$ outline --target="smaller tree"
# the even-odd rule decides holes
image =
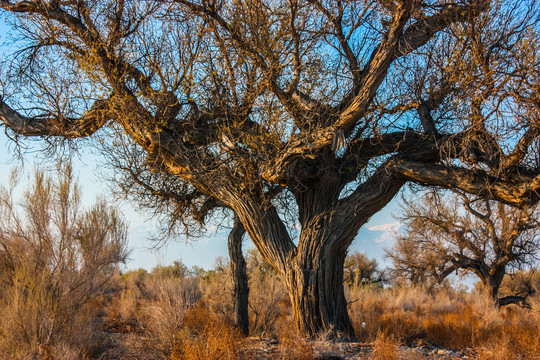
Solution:
[[[518,296],[525,297],[540,293],[540,269],[536,268],[525,270],[520,270],[510,273],[504,278],[500,288],[500,294],[504,296]]]
[[[377,261],[374,259],[370,259],[366,254],[355,251],[346,257],[344,265],[344,282],[346,285],[355,287],[358,286],[368,284],[380,283],[384,281],[384,276],[383,272],[379,270]]]
[[[402,273],[416,284],[431,281],[439,284],[454,271],[471,272],[479,278],[491,297],[498,301],[498,292],[504,277],[510,267],[518,268],[537,260],[539,247],[538,240],[538,214],[535,206],[522,209],[515,208],[496,202],[483,199],[475,199],[461,192],[442,193],[433,191],[425,194],[420,201],[404,201],[402,217],[408,228],[407,234],[400,237],[391,249],[387,251],[387,255],[393,262],[395,270]],[[499,303],[507,302],[500,298]]]
[[[430,289],[436,286],[440,286],[448,275],[457,270],[452,261],[447,257],[440,257],[440,254],[442,245],[436,243],[436,239],[433,239],[432,246],[424,246],[415,238],[404,236],[400,236],[391,249],[385,250],[387,257],[392,260],[393,266],[390,270],[390,276],[396,282],[403,281],[407,281],[415,285],[421,285]]]
[[[248,278],[246,264],[242,251],[242,242],[246,232],[243,225],[235,214],[222,202],[212,197],[206,195],[172,175],[160,173],[159,169],[149,168],[146,155],[139,146],[129,143],[125,136],[119,135],[120,140],[106,146],[104,141],[101,149],[109,161],[111,172],[106,176],[112,176],[111,180],[118,185],[115,195],[120,198],[128,198],[138,204],[143,213],[152,218],[160,225],[154,240],[161,242],[177,239],[183,237],[189,241],[201,234],[207,221],[212,219],[214,224],[223,225],[232,212],[232,226],[228,238],[228,250],[234,283],[233,295],[234,309],[234,324],[247,336],[249,332],[249,320],[248,313],[249,291]]]

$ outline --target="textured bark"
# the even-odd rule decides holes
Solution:
[[[310,252],[312,258],[306,254],[299,257],[295,263],[286,271],[285,283],[287,287],[292,304],[294,321],[299,333],[308,337],[313,337],[321,333],[325,333],[332,337],[342,340],[355,341],[356,337],[347,309],[347,303],[344,295],[343,282],[343,265],[346,253],[342,252],[337,254],[319,247]]]
[[[501,267],[503,268],[497,268],[496,270],[492,271],[491,275],[489,279],[490,287],[491,292],[490,293],[493,299],[498,300],[498,295],[501,284],[504,277],[506,273],[506,267]]]
[[[430,164],[425,164],[418,162],[399,159],[391,163],[390,167],[395,173],[400,175],[406,180],[422,184],[439,186],[447,188],[454,188],[462,190],[468,193],[475,194],[485,198],[490,198],[511,205],[518,207],[525,207],[533,205],[537,203],[540,197],[540,175],[534,174],[531,176],[522,176],[518,174],[508,180],[498,178],[475,169],[466,169],[442,165]]]
[[[228,238],[228,248],[231,264],[234,282],[234,323],[242,332],[246,337],[249,333],[249,323],[248,310],[249,290],[246,263],[242,253],[242,240],[245,230],[242,224],[235,215],[233,227]]]
[[[455,259],[452,261],[457,268],[468,270],[475,274],[481,281],[488,294],[496,304],[498,300],[498,293],[503,279],[506,273],[506,268],[507,262],[498,260],[498,264],[495,265],[486,263],[484,259],[469,258],[460,254],[454,254]]]
[[[88,112],[78,119],[72,118],[63,118],[60,123],[56,117],[49,117],[37,119],[23,116],[14,110],[4,102],[0,96],[0,121],[20,135],[29,136],[61,136],[67,138],[76,138],[90,136],[102,127],[108,120],[108,112],[109,100],[99,100],[95,102]]]
[[[479,276],[489,295],[494,302],[498,304],[498,295],[499,289],[503,279],[506,272],[505,267],[494,269],[482,269],[485,271],[480,272],[474,271]]]
[[[357,340],[347,310],[347,303],[344,295],[343,282],[343,273],[346,250],[356,233],[354,223],[355,217],[348,214],[341,215],[338,211],[340,207],[338,200],[340,189],[338,177],[327,173],[312,189],[305,191],[298,191],[296,195],[302,227],[296,255],[292,264],[284,270],[284,276],[293,308],[294,321],[299,332],[305,336],[312,337],[320,333],[326,333],[333,337],[351,341]],[[340,224],[346,224],[339,229],[335,229]]]
[[[403,185],[403,181],[386,173],[384,164],[362,185],[359,190],[344,198],[339,200],[341,187],[338,174],[328,173],[308,190],[298,190],[295,194],[298,205],[302,229],[296,250],[289,254],[289,260],[281,267],[276,268],[288,290],[293,309],[293,316],[298,331],[305,336],[314,337],[323,332],[332,337],[350,341],[356,340],[356,336],[348,314],[343,285],[343,275],[344,261],[349,247],[361,226],[365,224],[373,214],[377,212],[389,202]]]

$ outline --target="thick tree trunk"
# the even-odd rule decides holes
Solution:
[[[493,275],[488,279],[489,283],[489,294],[493,300],[497,303],[498,303],[498,295],[500,286],[505,273],[504,268],[503,270],[495,271]]]
[[[349,219],[333,211],[329,211],[322,215],[313,217],[309,222],[305,224],[299,240],[298,251],[294,258],[294,262],[286,271],[286,281],[293,308],[294,321],[300,333],[308,337],[313,337],[322,333],[329,337],[347,341],[356,341],[356,336],[347,309],[347,304],[344,293],[343,280],[344,263],[348,247],[356,234]],[[339,224],[339,228],[334,228],[334,224]]]
[[[245,232],[244,227],[235,215],[234,221],[234,225],[228,237],[228,248],[231,264],[234,283],[234,320],[235,324],[242,332],[246,337],[249,333],[248,305],[249,293],[248,279],[245,260],[242,253],[242,239]]]
[[[299,333],[307,337],[313,337],[324,334],[332,338],[348,341],[356,341],[356,336],[347,309],[347,303],[344,295],[343,282],[343,264],[346,253],[336,254],[327,253],[325,257],[321,253],[313,259],[300,259],[287,271],[286,282],[292,305],[295,324]]]
[[[499,289],[505,274],[505,267],[490,268],[485,264],[482,266],[472,268],[472,270],[481,280],[484,286],[487,293],[491,298],[495,304],[499,304],[498,297]]]

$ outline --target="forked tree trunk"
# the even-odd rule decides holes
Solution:
[[[360,229],[369,219],[375,213],[390,201],[403,185],[403,181],[396,181],[384,172],[374,175],[364,183],[361,189],[342,199],[338,198],[342,190],[337,173],[333,178],[321,178],[318,185],[311,184],[311,188],[294,193],[298,206],[299,221],[302,227],[298,244],[294,244],[283,222],[272,205],[261,206],[259,202],[249,197],[236,197],[231,200],[235,212],[239,217],[259,251],[278,273],[287,289],[292,304],[294,319],[297,329],[302,335],[312,338],[322,333],[341,340],[352,341],[357,339],[348,313],[343,284],[343,268],[347,250]]]
[[[247,277],[246,262],[242,253],[242,239],[245,232],[244,227],[235,215],[234,224],[228,238],[228,249],[231,263],[234,285],[234,323],[243,334],[247,336],[249,333],[248,303],[249,296],[248,275]]]
[[[502,281],[506,273],[506,266],[499,266],[499,267],[492,269],[488,278],[482,280],[483,283],[496,306],[501,307],[511,304],[515,304],[524,307],[531,307],[527,300],[527,297],[519,296],[507,296],[499,299],[499,292]]]

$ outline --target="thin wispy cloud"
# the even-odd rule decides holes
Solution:
[[[382,233],[376,240],[375,238],[375,242],[380,243],[391,241],[396,238],[397,235],[402,224],[399,222],[393,222],[395,223],[391,223],[373,226],[368,228],[368,230],[373,231],[381,231]]]

